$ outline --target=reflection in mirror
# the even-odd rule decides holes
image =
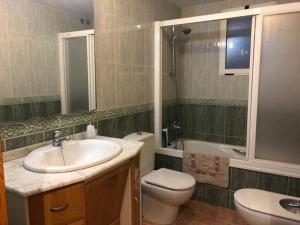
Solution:
[[[225,65],[226,59],[226,54],[221,54],[222,51],[223,35],[227,27],[221,26],[229,22],[224,20],[181,25],[173,27],[162,27],[162,97],[163,101],[162,108],[162,147],[170,149],[189,151],[194,153],[207,154],[229,158],[246,159],[247,115],[249,76],[239,75],[225,76],[224,73],[220,73],[220,68]],[[246,29],[252,22],[252,18],[247,18]],[[251,38],[251,26],[250,28],[250,36]]]
[[[0,28],[2,32],[0,44],[1,51],[0,56],[1,61],[0,84],[0,124],[7,123],[48,118],[60,114],[64,108],[61,105],[62,98],[61,89],[62,85],[60,79],[59,33],[89,30],[93,29],[93,0],[66,0],[62,1],[58,0],[15,0],[8,1],[4,8],[4,22],[0,24]],[[70,77],[82,76],[81,80],[89,80],[88,74],[71,68],[68,72]],[[87,111],[92,108],[73,106],[71,110],[65,110],[66,113],[79,111],[83,110]],[[80,51],[80,44],[72,43],[73,47],[71,51]],[[79,101],[84,101],[87,106],[90,100],[86,98]],[[66,80],[65,87],[71,84],[74,80],[70,82]],[[76,59],[70,59],[70,63],[76,63]],[[88,90],[88,86],[85,85],[86,90]]]
[[[94,30],[83,30],[85,31],[80,31],[64,33],[59,33],[60,49],[60,62],[61,70],[60,74],[61,80],[61,89],[62,111],[63,114],[67,114],[77,112],[82,112],[91,111],[96,109],[95,98],[95,74],[94,51]]]

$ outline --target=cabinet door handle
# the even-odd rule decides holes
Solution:
[[[134,201],[135,200],[138,205],[139,203],[139,201],[137,197],[134,197]]]
[[[110,186],[116,183],[118,176],[119,175],[116,175],[112,177],[104,182],[105,187],[106,186]]]
[[[69,206],[69,204],[67,203],[63,205],[64,206],[50,208],[50,212],[56,213],[59,212],[66,210]]]

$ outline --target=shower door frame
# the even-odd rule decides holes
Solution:
[[[300,2],[296,3],[293,3],[274,5],[257,8],[200,16],[155,22],[154,33],[154,112],[155,122],[154,126],[155,134],[155,142],[156,152],[162,154],[166,154],[177,157],[182,157],[182,152],[161,147],[162,117],[162,68],[161,64],[162,44],[162,35],[161,28],[165,27],[204,22],[215,21],[232,18],[247,16],[255,16],[255,37],[253,49],[251,55],[249,73],[248,110],[246,152],[246,160],[232,159],[230,161],[230,166],[239,168],[252,170],[300,178],[300,165],[291,164],[259,159],[255,158],[256,130],[257,109],[258,95],[260,63],[263,17],[267,15],[300,12]]]
[[[59,39],[59,51],[60,73],[60,78],[61,100],[61,106],[62,114],[69,114],[68,97],[69,96],[68,91],[67,75],[66,56],[66,40],[71,38],[86,37],[87,51],[88,85],[89,107],[89,111],[96,110],[96,101],[95,78],[95,64],[94,41],[94,29],[88,29],[90,30],[75,31],[71,32],[59,33],[58,37]]]

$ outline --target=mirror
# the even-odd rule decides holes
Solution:
[[[4,20],[0,25],[2,33],[0,40],[0,124],[48,118],[56,115],[95,110],[95,88],[93,87],[95,78],[94,67],[94,35],[93,31],[94,23],[93,0],[15,0],[6,2],[5,6],[0,8],[0,14],[4,16]]]

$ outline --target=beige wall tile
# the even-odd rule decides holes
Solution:
[[[150,103],[153,102],[153,61],[154,45],[153,41],[154,29],[153,22],[156,20],[168,19],[181,17],[181,10],[173,5],[164,0],[129,0],[124,3],[124,0],[96,0],[94,5],[95,13],[95,30],[96,36],[95,40],[96,64],[97,90],[97,109],[102,110],[111,107],[123,107],[133,105]],[[101,65],[107,62],[111,63],[115,68],[115,85],[111,82],[106,82],[106,87],[102,87],[100,83],[103,78],[102,74],[105,73],[104,69]],[[109,88],[112,92],[102,91],[102,89]],[[166,71],[169,68],[166,62]],[[114,25],[108,24],[114,21]]]

